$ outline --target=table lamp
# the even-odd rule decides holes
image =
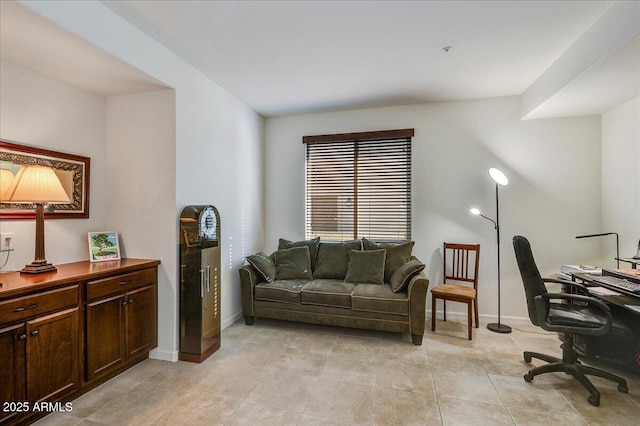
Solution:
[[[44,218],[44,204],[49,202],[68,203],[70,200],[55,172],[51,167],[36,165],[26,165],[21,168],[3,195],[9,202],[25,202],[34,203],[36,207],[36,225],[35,258],[32,263],[25,266],[20,272],[34,274],[58,270],[52,264],[48,263],[45,257]]]
[[[491,323],[487,325],[487,328],[492,331],[499,333],[509,333],[513,330],[508,326],[501,323],[501,319],[500,310],[501,306],[500,297],[501,290],[500,289],[500,238],[499,215],[499,199],[498,192],[499,186],[505,186],[508,184],[508,180],[504,173],[495,168],[489,168],[489,174],[496,184],[495,194],[496,192],[496,221],[482,214],[478,208],[473,208],[469,210],[473,215],[478,215],[492,222],[496,230],[497,236],[497,256],[498,278],[497,282],[498,286],[498,313],[497,317],[498,321],[497,323]]]
[[[6,168],[0,168],[0,201],[6,201],[5,194],[14,178],[14,176],[11,170]]]
[[[592,234],[576,236],[575,238],[578,239],[596,237],[612,235],[616,235],[616,262],[617,260],[616,268],[620,270],[619,261],[620,263],[619,248],[619,238],[618,233],[612,232],[608,232],[604,233]],[[640,244],[639,242],[639,246],[640,248]]]

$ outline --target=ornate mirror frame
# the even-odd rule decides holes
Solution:
[[[40,165],[52,167],[60,179],[72,203],[64,204],[51,203],[50,208],[45,211],[45,218],[89,218],[89,204],[90,158],[86,157],[22,145],[4,141],[0,141],[0,168],[9,168],[14,175],[24,165]],[[13,219],[24,219],[35,218],[35,212],[31,204],[17,203],[8,203],[0,202],[0,220]]]

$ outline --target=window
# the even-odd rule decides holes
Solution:
[[[324,240],[342,241],[364,237],[376,241],[399,241],[411,239],[411,140],[415,129],[404,129],[359,133],[310,136],[303,137],[306,148],[306,238],[320,237]]]

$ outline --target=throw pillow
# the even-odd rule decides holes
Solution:
[[[337,279],[344,280],[348,267],[350,250],[361,250],[361,241],[350,241],[342,243],[320,243],[318,250],[318,254],[313,274],[314,278],[323,279]]]
[[[276,266],[272,258],[268,256],[262,252],[259,252],[253,255],[247,256],[246,260],[254,267],[264,280],[270,283],[273,282],[276,276]]]
[[[276,279],[279,280],[302,279],[312,279],[312,274],[310,264],[309,248],[306,246],[302,246],[283,250],[279,250],[274,253],[274,257],[276,266]]]
[[[424,270],[426,265],[417,260],[418,259],[413,259],[399,267],[396,271],[392,276],[390,280],[390,284],[393,291],[396,293],[404,290],[412,278],[423,270]]]
[[[289,249],[289,248],[305,246],[309,247],[309,252],[311,263],[311,269],[314,270],[317,256],[318,249],[320,242],[320,237],[318,237],[313,239],[294,242],[284,239],[280,238],[279,243],[278,250]]]
[[[367,251],[351,250],[346,276],[344,281],[349,283],[360,284],[384,284],[384,270],[385,266],[386,250],[383,249],[379,250],[373,250]]]
[[[385,272],[384,281],[389,282],[392,276],[398,268],[410,260],[414,243],[413,241],[399,244],[383,243],[378,244],[364,238],[363,241],[364,250],[371,250],[386,249],[387,251],[385,266]]]

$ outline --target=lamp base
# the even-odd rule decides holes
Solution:
[[[30,274],[37,274],[41,273],[57,271],[56,267],[50,263],[45,262],[35,262],[35,261],[30,264],[26,265],[20,272]]]
[[[511,333],[512,331],[511,327],[508,326],[500,323],[490,323],[487,325],[487,329],[497,333],[508,334],[506,333]]]

